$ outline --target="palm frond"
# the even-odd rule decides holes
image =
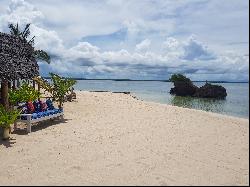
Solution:
[[[27,42],[30,44],[33,46],[34,46],[34,40],[35,36],[34,36]]]
[[[27,24],[26,24],[25,28],[22,32],[22,37],[23,39],[27,39],[30,34],[30,28],[29,30],[30,24],[31,23]]]
[[[14,26],[11,22],[8,27],[9,27],[10,31],[11,34],[19,37],[23,40],[27,42],[33,46],[34,46],[34,40],[35,36],[32,37],[29,41],[27,40],[30,35],[30,23],[26,25],[23,31],[21,31],[20,32],[18,23],[15,25]],[[44,61],[50,64],[50,57],[45,51],[41,50],[35,50],[33,55],[36,59]]]
[[[45,51],[41,50],[35,50],[35,58],[41,60],[42,60],[48,63],[49,65],[50,63],[50,59],[51,61],[50,57]]]
[[[17,36],[21,36],[22,33],[19,29],[18,22],[16,25],[10,24],[9,24],[8,28],[9,26],[10,32],[11,34]]]

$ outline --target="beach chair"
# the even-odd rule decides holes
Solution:
[[[32,124],[48,120],[59,118],[63,119],[64,114],[63,111],[64,110],[57,109],[53,109],[55,110],[50,110],[43,112],[36,113],[30,114],[21,114],[19,119],[16,120],[14,124],[14,129],[17,129],[17,122],[21,122],[26,124],[27,126],[27,132],[30,133],[31,133],[31,130]]]
[[[22,113],[19,118],[15,121],[14,125],[14,129],[18,128],[17,127],[17,122],[21,122],[26,124],[27,126],[27,132],[30,133],[31,133],[31,128],[32,124],[48,120],[50,120],[54,119],[59,118],[63,119],[64,114],[62,109],[58,109],[54,108],[52,101],[50,101],[51,103],[51,108],[48,107],[48,110],[46,106],[46,110],[42,111],[41,110],[35,111],[35,110],[26,112],[28,111],[24,108],[21,110],[26,111],[23,115]],[[38,109],[40,109],[39,106]],[[21,107],[23,107],[22,105]]]

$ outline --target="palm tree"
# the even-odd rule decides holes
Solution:
[[[13,35],[17,36],[31,44],[33,47],[34,43],[34,40],[35,36],[33,36],[28,42],[28,38],[30,35],[30,24],[26,24],[26,25],[23,31],[20,30],[18,23],[16,25],[10,24],[9,25],[10,33]],[[36,59],[44,61],[48,63],[49,65],[50,61],[50,57],[45,51],[41,50],[35,50],[34,55]]]
[[[34,40],[35,36],[34,35],[28,42],[28,37],[30,36],[30,23],[26,25],[23,31],[20,30],[18,23],[16,25],[10,24],[9,25],[10,33],[13,35],[20,37],[21,39],[26,41],[32,45],[33,47],[34,45]],[[45,51],[41,50],[34,50],[34,56],[37,60],[41,60],[47,62],[49,65],[50,63],[50,57]],[[33,85],[35,88],[35,81],[33,81]],[[40,91],[40,87],[38,84],[38,88]]]

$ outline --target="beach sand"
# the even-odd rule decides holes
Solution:
[[[13,139],[8,142],[0,140],[0,185],[249,185],[249,120],[237,118],[195,110],[142,101],[135,99],[129,95],[122,94],[106,93],[77,92],[77,101],[64,103],[65,120],[43,123],[32,127],[32,133],[27,135],[23,125],[19,125],[19,129],[11,135]]]

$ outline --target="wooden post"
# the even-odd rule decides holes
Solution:
[[[20,81],[21,80],[17,79],[17,88],[20,88]]]
[[[33,79],[33,87],[35,90],[36,86],[36,83]]]
[[[15,90],[16,88],[16,81],[14,80],[13,82],[12,89]]]
[[[38,83],[38,90],[40,93],[41,88],[40,83]]]
[[[8,81],[4,80],[1,82],[1,104],[7,109],[9,108],[8,93]]]
[[[8,82],[8,89],[11,89],[11,82]]]
[[[27,118],[28,122],[27,123],[27,132],[30,133],[31,133],[31,115],[28,115]]]

